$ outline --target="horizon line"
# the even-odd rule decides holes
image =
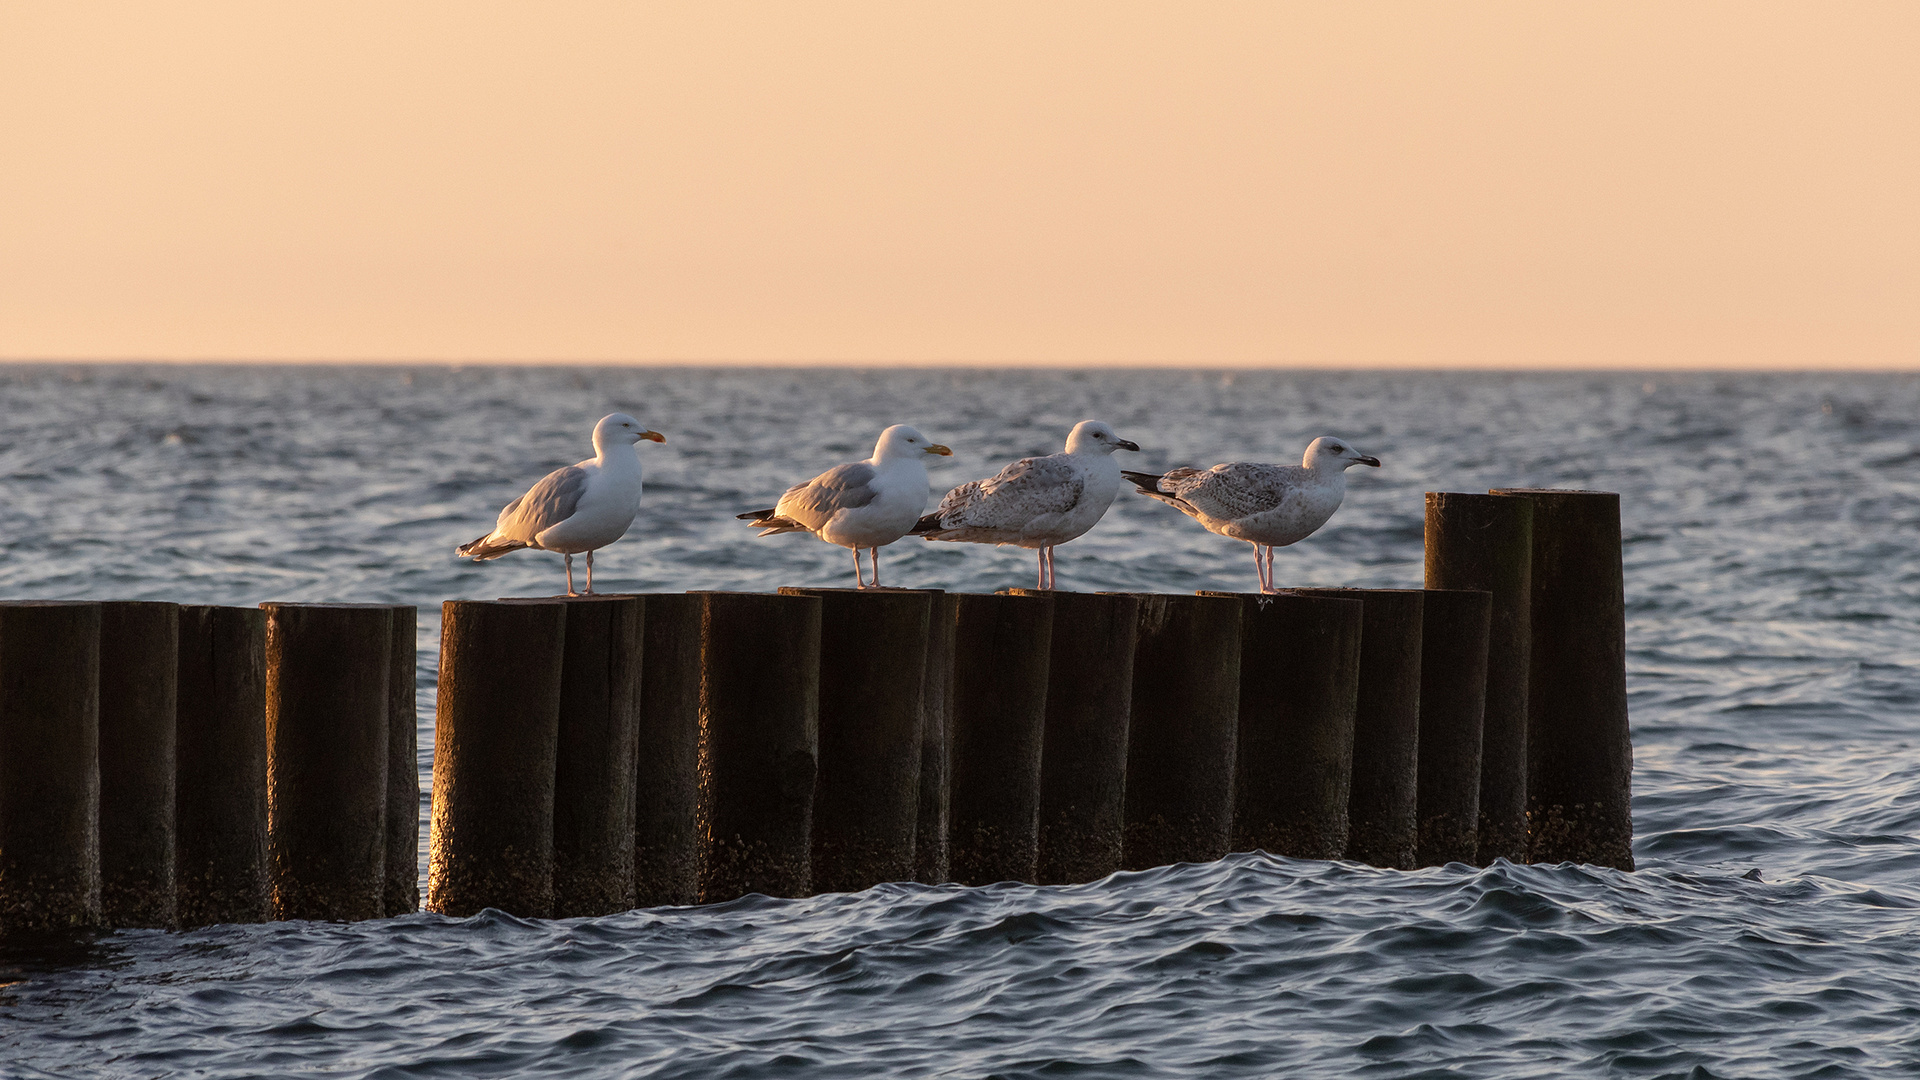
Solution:
[[[0,367],[67,366],[386,367],[488,368],[576,367],[611,368],[1064,370],[1360,371],[1494,373],[1634,373],[1638,374],[1737,373],[1817,374],[1824,373],[1920,374],[1920,358],[1909,364],[1805,365],[1766,363],[1739,364],[1706,362],[1697,365],[1593,364],[1562,365],[1499,363],[1477,364],[1206,360],[1046,360],[808,358],[800,359],[577,359],[402,357],[362,358],[312,357],[247,358],[228,356],[192,357],[46,357],[0,356]]]

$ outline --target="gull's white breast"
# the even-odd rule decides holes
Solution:
[[[816,532],[820,538],[834,544],[851,548],[868,548],[888,545],[906,535],[924,512],[929,494],[929,479],[924,465],[919,459],[902,459],[877,465],[870,485],[877,494],[863,506],[840,509]]]
[[[642,494],[642,475],[637,453],[628,450],[633,459],[630,465],[613,455],[606,467],[591,461],[578,465],[588,474],[586,486],[572,515],[540,533],[537,540],[541,547],[552,551],[575,554],[606,546],[621,538],[630,527],[637,514]]]

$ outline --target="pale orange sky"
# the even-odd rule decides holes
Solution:
[[[0,1],[0,358],[707,361],[1920,368],[1920,3],[1328,3],[424,3],[124,3]]]

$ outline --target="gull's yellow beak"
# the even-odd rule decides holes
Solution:
[[[640,438],[658,443],[664,443],[666,440],[664,435],[656,431],[648,430],[641,433]]]
[[[952,452],[947,446],[940,444],[931,444],[926,449],[925,453],[943,456],[951,456]]]

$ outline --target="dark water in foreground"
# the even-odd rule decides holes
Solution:
[[[1920,378],[1904,376],[1048,373],[96,368],[0,369],[0,595],[252,603],[269,598],[382,600],[422,604],[422,764],[428,760],[438,600],[553,591],[558,557],[527,553],[477,567],[450,555],[533,477],[582,456],[591,421],[620,407],[670,436],[645,450],[650,486],[637,530],[600,560],[602,589],[760,588],[849,577],[845,553],[800,536],[757,540],[730,518],[823,466],[865,454],[878,427],[907,420],[958,451],[933,477],[941,488],[1057,443],[1071,421],[1098,415],[1147,448],[1130,465],[1294,459],[1311,436],[1338,433],[1378,457],[1331,526],[1275,561],[1282,584],[1418,585],[1423,490],[1514,485],[1607,487],[1624,493],[1639,873],[1505,865],[1402,873],[1246,855],[1064,888],[887,886],[862,893],[541,923],[491,916],[138,932],[0,954],[0,1077],[140,1076],[1177,1077],[1920,1076],[1920,572]],[[1125,497],[1098,530],[1058,554],[1063,588],[1247,588],[1251,559],[1164,507]],[[1028,553],[905,542],[883,556],[889,583],[985,590],[1029,580]]]

